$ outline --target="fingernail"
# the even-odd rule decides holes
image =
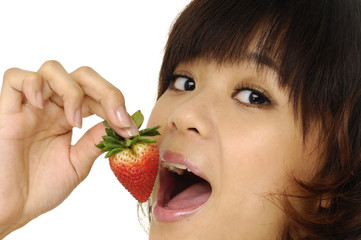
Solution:
[[[36,95],[37,104],[38,108],[43,109],[44,105],[43,107],[43,97],[41,92],[38,92]]]
[[[116,115],[118,119],[118,120],[122,127],[126,128],[131,127],[131,122],[130,117],[126,111],[124,107],[119,107],[116,113]]]
[[[130,137],[133,136],[140,134],[139,133],[138,129],[134,128],[130,128],[126,130],[126,131]]]
[[[82,112],[79,108],[75,113],[75,127],[80,128],[82,128]]]

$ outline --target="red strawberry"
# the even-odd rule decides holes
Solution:
[[[115,133],[105,121],[104,123],[107,127],[106,129],[107,135],[103,137],[103,141],[96,145],[103,152],[107,152],[105,157],[109,159],[110,166],[113,172],[122,185],[140,202],[144,202],[148,200],[152,191],[157,174],[159,161],[159,155],[158,148],[156,144],[156,139],[148,137],[151,136],[161,135],[158,130],[160,126],[144,129],[139,131],[139,135],[133,136],[128,139],[123,138]],[[132,117],[139,128],[143,122],[144,118],[141,112],[137,111]]]

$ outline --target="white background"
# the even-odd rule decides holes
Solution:
[[[36,71],[44,61],[51,59],[58,60],[70,72],[83,65],[92,67],[121,90],[125,96],[127,108],[130,114],[141,108],[147,120],[156,98],[157,80],[163,52],[170,26],[178,14],[190,0],[101,0],[0,0],[0,73],[11,67],[16,67]],[[105,159],[101,156],[95,163],[88,178],[57,208],[39,217],[5,238],[7,240],[35,239],[39,240],[76,239],[148,239],[137,221],[136,202],[114,177]],[[102,119],[90,117],[84,120],[83,129],[74,131],[74,142],[88,128]]]

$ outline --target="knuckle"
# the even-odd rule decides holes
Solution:
[[[55,60],[49,60],[45,62],[44,62],[40,68],[39,72],[43,72],[54,71],[52,70],[58,67],[62,65],[57,61]]]
[[[4,73],[3,77],[3,81],[6,82],[13,78],[15,72],[16,72],[20,69],[16,68],[11,68],[7,69]]]
[[[76,74],[80,77],[84,77],[94,72],[94,71],[91,67],[87,66],[81,66],[83,67],[79,67],[76,71],[75,69],[74,74]]]
[[[41,84],[42,79],[40,75],[39,74],[35,72],[25,71],[18,68],[10,68],[4,72],[3,82],[15,84],[13,83],[19,83],[19,82],[23,83],[25,82],[31,86],[39,86],[39,84]]]
[[[60,63],[56,60],[48,60],[44,62],[43,65],[45,67],[56,67],[60,65]]]

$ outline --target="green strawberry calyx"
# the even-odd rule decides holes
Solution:
[[[161,126],[159,125],[151,128],[147,128],[139,131],[138,135],[131,136],[130,138],[124,138],[118,135],[109,125],[105,120],[103,123],[107,128],[105,130],[107,135],[103,136],[103,141],[96,145],[96,147],[100,148],[102,152],[107,152],[104,158],[108,158],[118,153],[127,148],[131,148],[131,146],[137,143],[156,143],[158,139],[152,138],[148,138],[156,136],[160,134],[158,130]],[[131,116],[134,121],[139,129],[144,121],[144,117],[140,110],[139,110]]]

